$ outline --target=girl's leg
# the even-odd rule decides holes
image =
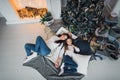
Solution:
[[[65,67],[77,68],[78,66],[73,60],[70,56],[66,55],[65,57],[64,55],[64,61]]]
[[[35,44],[27,43],[25,45],[25,50],[27,54],[27,56],[30,56],[31,54],[31,50],[35,51]]]
[[[45,56],[50,53],[51,50],[50,49],[46,44],[44,40],[43,40],[41,36],[38,36],[36,40],[35,49],[36,53],[37,51],[39,55]]]
[[[64,73],[69,73],[70,74],[78,72],[77,71],[77,69],[70,69],[64,68]]]

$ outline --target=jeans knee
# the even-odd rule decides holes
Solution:
[[[36,37],[39,39],[42,39],[42,37],[40,36]]]
[[[38,35],[37,40],[41,40],[42,38],[43,37],[39,36]]]
[[[28,43],[26,43],[24,47],[27,48],[28,47]]]
[[[41,36],[38,36],[36,40],[36,41],[40,41],[43,40]]]

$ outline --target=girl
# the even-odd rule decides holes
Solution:
[[[47,55],[53,50],[57,47],[59,46],[62,47],[60,46],[63,42],[64,44],[64,42],[68,37],[69,39],[69,34],[68,33],[64,33],[58,36],[54,36],[47,41],[47,43],[43,40],[41,36],[38,36],[36,40],[36,43],[35,44],[27,43],[25,45],[25,50],[27,54],[27,57],[25,61],[23,62],[25,63],[38,55],[46,56]],[[32,53],[31,55],[32,51],[34,51],[33,55]]]
[[[72,41],[73,43],[72,38],[68,38],[65,43],[64,48],[63,62],[60,68],[61,68],[60,73],[57,75],[61,75],[63,73],[75,73],[77,70],[76,69],[78,65],[75,63],[72,57],[73,57],[73,54],[80,51],[81,50],[74,45],[73,45]],[[59,67],[59,65],[58,64],[61,59],[60,57],[57,63],[56,61],[56,65],[54,66]]]

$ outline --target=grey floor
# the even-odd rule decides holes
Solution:
[[[23,66],[22,64],[26,55],[25,56],[24,45],[26,42],[30,42],[34,43],[35,41],[36,36],[40,35],[45,39],[46,39],[46,35],[44,31],[45,27],[40,25],[40,23],[35,23],[33,24],[24,24],[14,25],[0,26],[0,80],[45,80],[37,71],[29,67]],[[115,61],[108,58],[106,58],[106,59],[102,61],[98,60],[96,61],[94,60],[89,63],[88,71],[88,75],[83,78],[82,80],[120,80],[120,60]]]

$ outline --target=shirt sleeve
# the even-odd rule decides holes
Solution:
[[[60,49],[59,53],[59,57],[62,58],[64,53],[64,47],[61,49]]]
[[[52,50],[56,48],[59,44],[56,44],[55,41],[59,39],[57,36],[55,36],[51,37],[48,41],[47,39],[47,43],[46,41],[48,47]]]
[[[75,47],[75,51],[80,52],[80,49],[77,47]]]

